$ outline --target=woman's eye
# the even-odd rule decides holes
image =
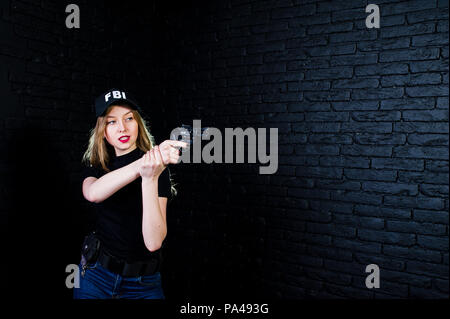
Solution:
[[[128,117],[127,120],[129,121],[133,120],[133,117]]]
[[[110,125],[116,122],[114,121],[110,121],[106,123],[109,125]]]

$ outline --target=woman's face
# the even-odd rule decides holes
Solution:
[[[104,135],[109,144],[115,148],[116,157],[130,152],[136,149],[136,142],[138,135],[138,124],[130,108],[122,106],[113,106],[110,111],[106,115],[106,126]]]

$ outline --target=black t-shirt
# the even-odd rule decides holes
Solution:
[[[142,198],[141,177],[138,178],[119,190],[101,203],[93,204],[96,209],[97,216],[96,231],[100,239],[105,250],[114,256],[120,257],[129,261],[140,261],[147,260],[160,253],[160,251],[151,252],[145,247],[142,231]],[[108,166],[111,171],[115,170],[127,165],[143,156],[144,152],[137,148],[131,152],[120,156],[113,155]],[[171,194],[170,173],[167,167],[160,175],[158,181],[158,196],[170,198]],[[89,167],[85,167],[82,174],[82,181],[89,176],[99,178],[108,173],[99,168]]]

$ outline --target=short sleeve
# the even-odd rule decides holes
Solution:
[[[103,174],[100,169],[90,166],[83,166],[83,168],[81,174],[81,183],[83,183],[84,179],[88,177],[91,177],[100,178]]]
[[[171,191],[170,172],[168,166],[161,174],[158,179],[158,196],[161,197],[165,197],[170,198],[171,196]]]

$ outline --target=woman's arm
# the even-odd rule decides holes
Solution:
[[[98,179],[94,177],[87,177],[83,182],[82,189],[83,195],[88,201],[92,202],[99,203],[108,198],[120,189],[136,179],[140,176],[139,170],[142,164],[143,157],[121,168],[108,173]],[[185,148],[188,144],[186,142],[167,140],[161,143],[161,148],[159,153],[162,158],[164,165],[173,164],[177,164],[179,160],[179,152],[177,147]]]
[[[166,213],[167,198],[158,197],[158,179],[154,180],[143,180],[142,183],[143,205],[142,228],[144,242],[148,250],[153,252],[160,249],[167,233],[167,226],[165,217]]]
[[[158,180],[161,173],[165,168],[158,145],[155,148],[145,154],[144,156],[142,165],[139,171],[142,178],[142,197],[143,203],[142,232],[143,234],[144,242],[148,250],[153,252],[160,249],[161,245],[167,234],[166,213],[166,209],[167,199],[161,198],[158,197]]]
[[[120,189],[136,179],[140,176],[139,172],[139,168],[143,158],[141,158],[123,167],[110,172],[97,179],[94,177],[88,177],[83,181],[82,190],[84,198],[90,202],[99,203],[108,198]]]

